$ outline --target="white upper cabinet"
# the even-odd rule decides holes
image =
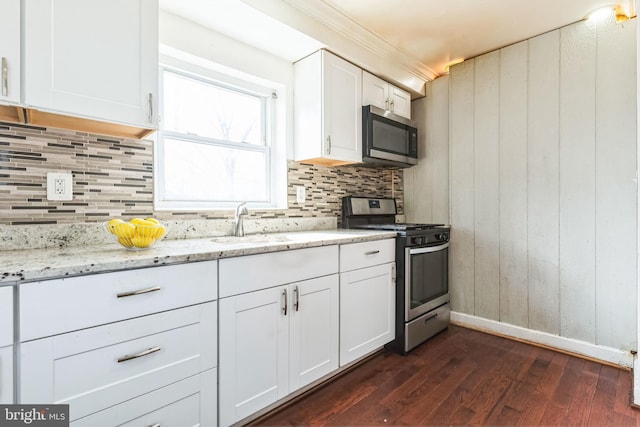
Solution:
[[[158,49],[158,2],[154,0],[26,0],[24,4],[24,102],[26,106],[41,110],[99,120],[155,129],[157,123]]]
[[[409,119],[411,118],[411,97],[410,93],[392,85],[381,79],[363,70],[363,81],[362,105],[373,105],[377,107]]]
[[[294,98],[295,160],[328,165],[336,165],[362,162],[362,113],[361,109],[362,91],[362,70],[350,63],[322,49],[294,64]]]
[[[16,104],[20,102],[20,25],[21,21],[20,16],[20,0],[0,0],[0,9],[2,12],[0,20],[0,102],[5,103]]]

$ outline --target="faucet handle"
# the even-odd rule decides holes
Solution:
[[[247,203],[248,202],[242,202],[236,207],[235,212],[236,217],[239,217],[237,216],[248,214],[248,211],[246,207]]]

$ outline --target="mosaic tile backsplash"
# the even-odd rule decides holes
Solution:
[[[166,220],[226,220],[233,217],[233,211],[155,212],[153,208],[153,143],[149,140],[131,140],[70,131],[4,123],[0,122],[0,225],[97,223],[113,217],[153,216]],[[258,220],[276,218],[340,217],[341,197],[347,195],[397,198],[399,214],[402,214],[402,171],[348,166],[332,168],[289,161],[288,166],[288,209],[278,210],[251,211],[248,217]],[[68,202],[46,201],[46,173],[53,171],[72,172],[74,199]],[[303,206],[296,203],[296,187],[301,185],[306,189],[307,200]]]

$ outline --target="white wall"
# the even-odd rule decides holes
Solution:
[[[453,66],[450,75],[450,165],[451,275],[452,309],[457,312],[622,350],[636,350],[637,253],[636,116],[636,23],[634,19],[623,24],[580,22]],[[412,198],[424,197],[430,199],[428,189]],[[421,186],[415,182],[414,193]]]
[[[418,129],[418,147],[419,161],[417,165],[403,170],[404,194],[404,211],[406,221],[420,223],[440,223],[449,224],[449,112],[448,108],[449,88],[449,79],[447,75],[426,84],[426,96],[412,102],[412,118],[416,121]]]

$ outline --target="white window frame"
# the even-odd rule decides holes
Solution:
[[[171,200],[164,197],[164,137],[194,143],[209,143],[213,139],[205,137],[162,129],[162,113],[164,109],[164,70],[170,72],[244,93],[264,97],[266,104],[263,108],[263,134],[265,138],[264,145],[242,146],[241,149],[249,151],[265,151],[268,157],[265,179],[269,182],[269,200],[263,201],[247,200],[247,207],[254,209],[287,209],[286,154],[286,130],[282,118],[277,116],[286,110],[283,85],[262,79],[212,63],[206,60],[185,55],[188,59],[165,55],[161,55],[161,63],[159,73],[159,112],[159,128],[154,141],[154,208],[160,211],[200,211],[233,209],[240,202],[234,201]],[[218,141],[215,145],[236,148],[241,147]]]

